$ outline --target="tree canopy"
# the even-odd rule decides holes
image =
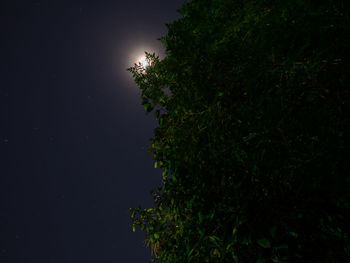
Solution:
[[[292,262],[350,262],[350,182],[349,163],[350,27],[350,2],[341,0],[196,0],[185,2],[180,10],[181,18],[168,25],[168,34],[160,39],[167,51],[163,60],[154,54],[146,54],[150,64],[145,68],[138,64],[129,69],[142,92],[142,102],[147,112],[153,112],[159,124],[154,133],[149,151],[153,154],[156,168],[162,169],[162,186],[153,190],[154,208],[131,208],[132,227],[139,226],[146,234],[145,242],[151,249],[151,262],[233,262],[237,263]]]

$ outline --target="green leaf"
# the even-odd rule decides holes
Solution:
[[[152,111],[154,107],[149,103],[147,103],[144,107],[147,112],[151,112]]]
[[[166,167],[162,173],[162,176],[163,180],[166,180],[168,173],[167,169]]]
[[[203,221],[203,217],[201,213],[199,211],[198,215],[199,219],[199,220],[200,225]]]
[[[287,249],[288,248],[288,244],[282,244],[278,246],[277,245],[276,249]]]
[[[279,261],[278,257],[276,256],[275,256],[271,258],[272,261],[276,263],[280,262]]]
[[[274,237],[276,232],[277,228],[278,227],[275,226],[271,227],[270,232],[271,236]]]
[[[200,237],[203,237],[204,235],[204,231],[202,229],[198,229],[198,231],[200,235]]]
[[[260,258],[255,262],[258,263],[265,263],[266,262],[264,258]]]
[[[221,240],[217,237],[215,236],[209,236],[210,241],[216,246],[220,246],[219,245],[217,241]]]
[[[271,248],[271,246],[270,241],[266,238],[262,237],[262,238],[257,239],[257,242],[261,247],[266,248]]]
[[[144,105],[148,103],[148,100],[146,98],[142,98],[141,106],[142,105]]]
[[[293,237],[297,238],[298,236],[299,235],[295,232],[291,232],[293,231],[289,232],[289,234]]]
[[[155,119],[158,120],[160,115],[160,110],[156,110],[155,113]]]
[[[220,257],[221,256],[220,252],[216,247],[213,252],[213,253],[216,257]]]

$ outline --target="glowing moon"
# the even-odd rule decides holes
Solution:
[[[145,55],[142,55],[138,57],[136,61],[136,64],[141,66],[144,69],[149,66],[149,62],[146,57]]]

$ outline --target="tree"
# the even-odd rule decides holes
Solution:
[[[137,225],[146,233],[146,244],[151,247],[153,262],[350,262],[350,220],[349,131],[350,7],[348,1],[286,0],[282,1],[262,0],[198,0],[186,1],[179,11],[182,17],[168,25],[168,34],[160,39],[166,49],[166,57],[162,60],[154,54],[146,54],[150,64],[146,69],[137,64],[129,69],[142,92],[142,102],[147,112],[154,112],[159,125],[154,131],[150,151],[155,159],[155,167],[163,170],[162,186],[152,191],[155,200],[153,208],[145,209],[138,207],[130,210],[134,230]]]

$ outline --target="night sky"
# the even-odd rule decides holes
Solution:
[[[182,4],[183,0],[85,1],[31,1],[1,0],[1,6],[0,117],[0,263],[110,263],[114,262],[131,263],[148,262],[149,251],[143,244],[144,235],[141,231],[131,232],[127,209],[141,204],[146,207],[153,206],[149,191],[161,183],[161,171],[154,169],[151,155],[146,153],[156,123],[152,114],[148,115],[140,104],[140,93],[126,69],[134,63],[136,58],[145,51],[164,53],[158,38],[166,34],[166,24],[180,17],[176,11]]]

